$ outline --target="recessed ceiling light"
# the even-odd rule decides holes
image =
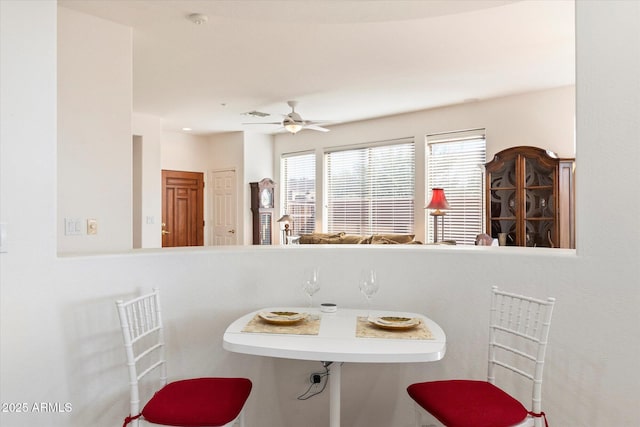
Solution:
[[[182,130],[185,131],[190,131],[193,129],[188,127],[183,127]]]

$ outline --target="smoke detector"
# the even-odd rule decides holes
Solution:
[[[194,23],[198,25],[206,24],[209,18],[205,15],[200,13],[193,13],[189,15],[188,14],[188,19]]]

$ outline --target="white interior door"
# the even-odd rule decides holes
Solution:
[[[237,245],[237,198],[236,175],[235,170],[223,170],[210,172],[210,182],[212,206],[212,217],[210,220],[213,225],[212,230],[212,245]]]

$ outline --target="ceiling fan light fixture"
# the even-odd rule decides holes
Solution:
[[[295,134],[301,130],[302,128],[303,127],[299,124],[295,123],[288,123],[284,125],[284,126],[287,131],[293,134]]]

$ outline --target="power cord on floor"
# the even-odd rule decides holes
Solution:
[[[329,374],[329,367],[332,362],[322,362],[325,372],[321,373],[312,373],[309,378],[310,382],[310,386],[308,388],[304,393],[297,397],[298,400],[307,400],[317,395],[322,393],[325,389],[328,381]],[[316,385],[321,384],[319,390],[312,390]]]

